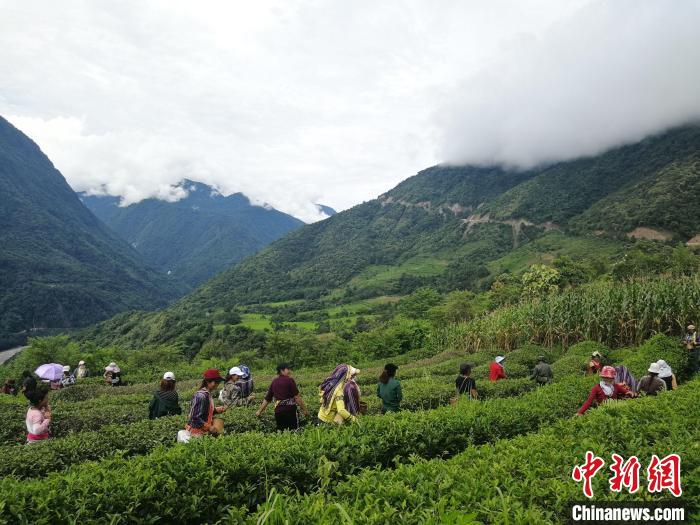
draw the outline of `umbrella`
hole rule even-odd
[[[40,366],[35,370],[35,374],[40,378],[44,380],[52,381],[56,381],[60,380],[63,374],[63,365],[54,363],[50,363],[48,364],[44,364]]]

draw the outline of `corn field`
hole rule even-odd
[[[547,346],[560,345],[566,347],[583,340],[597,341],[612,347],[619,347],[639,344],[645,339],[658,333],[681,336],[686,324],[696,322],[700,317],[700,278],[694,277],[642,279],[622,283],[604,282],[569,290],[537,300],[502,308],[453,329],[451,336],[442,333],[443,342],[449,341],[457,347],[471,352],[483,348],[494,347],[510,350],[527,343],[534,343]]]

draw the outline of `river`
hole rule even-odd
[[[4,363],[6,361],[19,352],[24,349],[28,347],[26,346],[20,346],[18,347],[13,348],[6,350],[0,351],[0,364]]]

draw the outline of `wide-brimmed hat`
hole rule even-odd
[[[648,369],[648,372],[657,374],[659,373],[661,369],[658,363],[654,362],[655,363],[651,363]]]
[[[656,364],[659,366],[659,377],[663,378],[670,377],[674,374],[671,368],[664,359],[659,359]]]
[[[63,372],[70,372],[70,366],[66,365],[64,366],[63,367]]]

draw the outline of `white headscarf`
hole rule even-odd
[[[602,389],[607,397],[611,397],[613,395],[614,391],[614,384],[605,382],[604,380],[601,380],[599,384]]]
[[[656,363],[659,367],[660,371],[659,372],[659,377],[662,378],[671,377],[673,374],[671,367],[667,364],[665,360],[661,359],[656,362]]]

